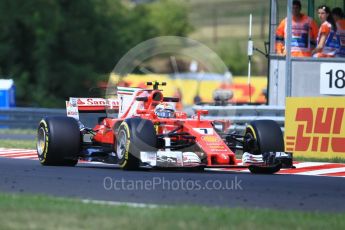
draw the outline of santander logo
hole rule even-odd
[[[114,107],[119,106],[119,104],[118,100],[108,100],[101,98],[78,98],[77,102],[77,106],[116,106]]]
[[[85,103],[80,99],[77,100],[77,105],[84,105]]]

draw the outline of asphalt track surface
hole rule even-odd
[[[292,175],[257,175],[242,173],[216,172],[180,172],[149,170],[135,171],[124,171],[112,165],[101,165],[79,164],[75,167],[43,167],[38,161],[0,158],[0,192],[13,193],[40,194],[52,196],[123,202],[176,205],[183,204],[190,204],[212,206],[262,208],[270,208],[274,209],[331,212],[345,211],[345,185],[344,178]]]

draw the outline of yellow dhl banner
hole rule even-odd
[[[161,87],[167,96],[176,96],[178,93],[182,98],[183,105],[192,105],[195,95],[200,95],[202,102],[210,103],[213,102],[213,92],[217,89],[230,89],[234,94],[232,101],[234,103],[247,103],[251,100],[252,103],[256,103],[263,104],[267,102],[264,93],[267,87],[267,78],[262,76],[258,77],[251,77],[251,86],[249,89],[247,82],[247,77],[233,77],[233,80],[231,84],[218,80],[202,80],[187,78],[174,78],[167,74],[148,74],[144,75],[134,74],[130,74],[120,79],[118,75],[111,74],[110,78],[110,82],[115,85],[119,83],[134,87],[146,87],[146,82],[153,81],[166,82],[167,86]]]
[[[345,121],[344,117],[345,103],[345,97],[319,97],[311,98],[287,98],[286,102],[285,123],[285,150],[288,152],[293,152],[295,156],[322,158],[333,158],[337,157],[341,158],[345,158]]]

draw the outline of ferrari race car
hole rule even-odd
[[[122,169],[133,170],[141,167],[156,168],[187,168],[192,169],[217,168],[248,168],[253,173],[276,173],[282,166],[288,167],[292,166],[292,154],[284,152],[283,134],[279,126],[273,120],[260,120],[252,121],[246,128],[244,134],[231,133],[227,131],[230,125],[230,121],[218,121],[203,119],[202,116],[207,114],[208,110],[198,110],[192,117],[188,117],[186,113],[181,111],[175,111],[174,105],[180,99],[172,97],[165,97],[159,87],[166,83],[148,82],[152,89],[146,89],[126,87],[117,87],[117,96],[111,99],[95,98],[71,98],[66,102],[67,116],[46,117],[40,121],[37,134],[37,151],[39,160],[42,165],[76,166],[78,160],[95,161],[120,165]],[[82,113],[108,114],[98,118],[98,123],[92,128],[86,127],[79,118]],[[241,164],[236,159],[236,151],[243,152]]]

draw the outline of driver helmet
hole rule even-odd
[[[171,105],[171,104],[165,102],[158,104],[155,108],[155,114],[160,118],[173,118],[175,115],[175,111],[174,106]]]

